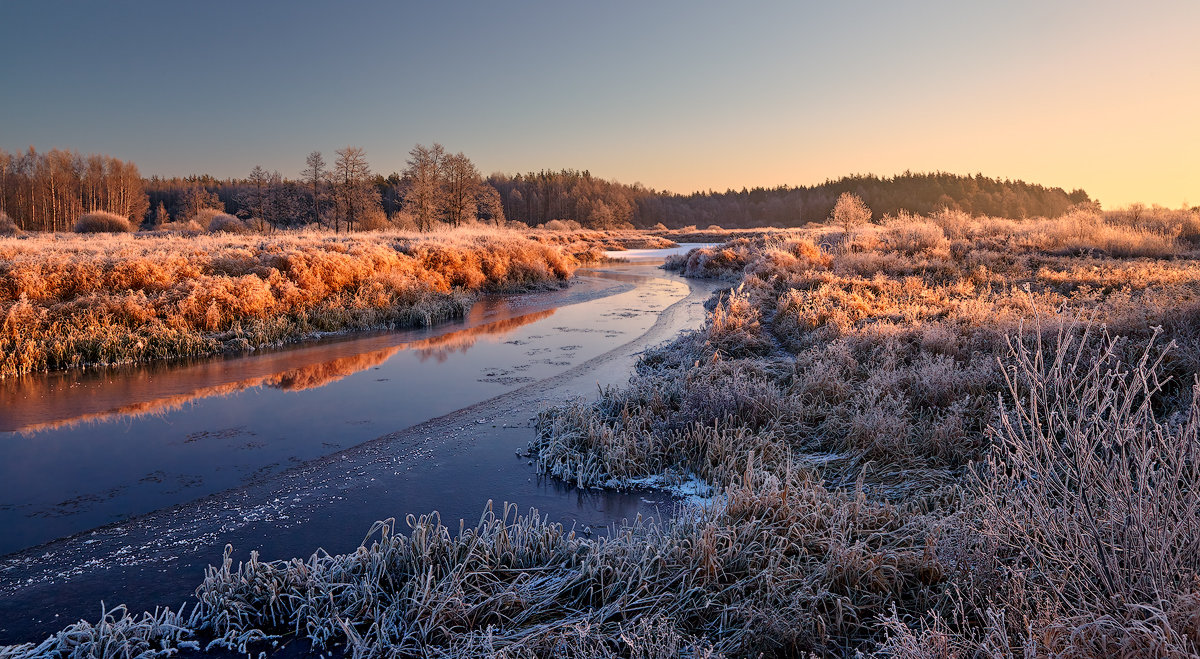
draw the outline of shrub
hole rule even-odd
[[[225,215],[223,210],[212,208],[202,208],[197,212],[195,216],[191,219],[202,227],[207,230],[212,220],[218,216]]]
[[[386,215],[382,210],[377,209],[372,212],[369,212],[359,218],[356,224],[356,229],[363,231],[378,231],[387,230],[393,228]]]
[[[401,211],[396,213],[390,218],[390,222],[393,228],[400,231],[412,231],[414,232],[418,230],[416,219],[413,215],[407,212]],[[510,225],[513,223],[507,223]]]
[[[905,214],[886,224],[882,237],[883,243],[890,249],[912,255],[943,249],[950,245],[942,228],[936,223]]]
[[[18,225],[6,213],[0,212],[0,236],[13,236],[20,235],[22,232]]]
[[[208,224],[208,232],[213,233],[244,234],[252,233],[252,229],[236,217],[232,215],[222,213],[218,213],[213,216]]]
[[[74,233],[129,233],[135,230],[133,224],[125,217],[117,214],[104,211],[95,211],[80,216],[73,227]]]
[[[561,220],[555,219],[545,223],[540,227],[547,230],[556,231],[578,231],[582,228],[579,222],[572,220]]]
[[[204,229],[196,220],[189,220],[185,222],[183,221],[170,222],[160,225],[159,230],[170,233],[193,234],[203,233]]]
[[[853,193],[846,192],[841,194],[836,202],[830,217],[832,223],[843,228],[844,232],[848,235],[852,234],[860,227],[870,222],[872,215],[870,208],[864,203],[862,199]]]

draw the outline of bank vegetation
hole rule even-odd
[[[1193,657],[1200,653],[1200,275],[1193,216],[1121,219],[1079,209],[1061,218],[1020,222],[947,212],[858,223],[850,207],[835,223],[798,232],[772,232],[694,251],[667,264],[687,276],[725,280],[704,327],[644,356],[628,384],[542,414],[530,450],[540,469],[586,488],[704,481],[713,495],[664,521],[617,526],[602,538],[586,539],[545,518],[491,505],[476,525],[446,526],[434,515],[378,523],[354,554],[234,563],[229,552],[199,586],[195,610],[129,616],[122,610],[10,653],[63,653],[101,647],[119,634],[126,647],[154,649],[201,641],[244,650],[274,636],[305,638],[317,647],[342,646],[355,656],[658,657],[772,656],[991,657]]]

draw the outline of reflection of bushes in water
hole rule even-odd
[[[480,337],[504,334],[522,326],[536,322],[554,314],[554,308],[463,329],[406,344],[406,348],[417,351],[422,362],[431,358],[440,363],[456,352],[464,353],[474,346]]]
[[[302,391],[322,387],[358,372],[364,371],[384,363],[403,348],[398,346],[349,356],[286,371],[263,379],[264,385],[286,391]]]
[[[340,358],[329,361],[286,370],[277,374],[258,376],[228,383],[198,388],[193,391],[120,406],[110,410],[79,415],[70,418],[32,424],[19,428],[20,432],[36,432],[76,426],[84,423],[101,422],[113,419],[128,419],[166,414],[181,409],[186,405],[205,398],[225,396],[261,386],[265,386],[288,391],[301,391],[321,387],[356,373],[382,364],[403,347],[392,347],[384,349]]]
[[[288,391],[301,391],[322,387],[351,375],[380,365],[402,350],[416,350],[423,362],[431,357],[441,362],[453,352],[467,352],[481,336],[500,335],[550,316],[555,312],[551,309],[480,325],[401,345],[289,369],[281,373],[245,379],[237,382],[199,388],[195,391],[122,406],[106,411],[75,416],[71,418],[27,425],[17,429],[23,432],[37,432],[120,418],[135,418],[169,413],[199,399],[228,395],[259,386],[265,386]]]
[[[130,363],[173,357],[202,355],[294,340],[313,333],[379,327],[424,325],[464,314],[479,290],[509,291],[557,285],[572,274],[574,261],[556,249],[510,233],[490,234],[459,232],[427,236],[376,234],[367,237],[301,233],[266,237],[204,236],[186,240],[166,235],[146,238],[46,236],[0,243],[0,257],[7,265],[0,275],[0,377],[35,371],[93,364]]]

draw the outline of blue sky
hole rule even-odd
[[[309,151],[363,145],[376,172],[399,171],[412,144],[437,142],[471,157],[484,172],[570,167],[674,192],[812,183],[854,172],[890,174],[908,169],[974,172],[1087,190],[1110,206],[1135,201],[1200,204],[1200,121],[1200,47],[1193,31],[1200,22],[1200,2],[1141,3],[953,2],[890,3],[544,2],[493,3],[217,2],[18,2],[0,1],[4,119],[0,123],[0,147],[13,151],[29,145],[105,153],[137,162],[143,173],[242,176],[257,164],[295,176]]]

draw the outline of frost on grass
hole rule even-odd
[[[606,538],[582,539],[545,519],[506,508],[454,533],[432,517],[410,518],[406,535],[382,522],[355,553],[212,567],[201,589],[195,634],[231,645],[276,635],[309,637],[320,648],[339,642],[363,656],[788,656],[975,657],[1192,657],[1200,654],[1200,393],[1200,270],[1188,251],[1187,228],[1093,216],[1018,224],[942,213],[858,227],[851,238],[839,226],[745,237],[676,260],[690,276],[721,277],[734,286],[714,298],[709,325],[643,357],[628,385],[542,414],[531,450],[542,470],[583,486],[681,484],[691,477],[711,487],[718,505],[684,507],[672,520],[616,528]]]
[[[559,285],[571,275],[577,262],[556,247],[544,245],[515,233],[458,232],[437,235],[381,234],[339,236],[312,232],[246,237],[227,234],[187,238],[163,234],[155,237],[50,235],[0,241],[0,377],[93,364],[127,363],[246,349],[299,339],[313,334],[371,328],[423,325],[464,314],[479,291],[511,291]]]
[[[887,569],[888,579],[919,584],[893,593],[880,609],[853,609],[862,626],[794,649],[819,652],[878,652],[885,656],[1195,656],[1200,650],[1200,506],[1193,384],[1200,366],[1200,266],[1191,258],[1189,224],[1168,218],[1140,221],[1079,211],[1055,220],[1009,221],[945,212],[929,217],[902,216],[849,231],[839,226],[740,237],[672,259],[666,266],[690,276],[724,279],[734,286],[714,297],[707,327],[645,356],[627,386],[604,390],[597,401],[560,407],[542,414],[531,450],[543,471],[585,487],[671,483],[693,474],[720,494],[767,476],[794,483],[793,473],[830,492],[858,493],[839,501],[912,506],[911,522],[922,530],[895,538],[888,555],[920,552],[929,562]],[[842,618],[813,600],[808,609],[824,621]],[[845,504],[833,499],[824,514],[831,517]]]

